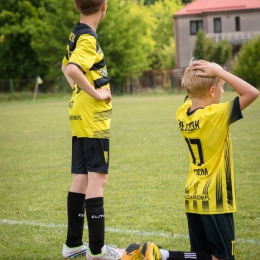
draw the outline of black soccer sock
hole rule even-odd
[[[68,192],[67,203],[68,224],[67,235],[66,245],[69,247],[75,247],[79,246],[83,244],[82,239],[83,235],[84,223],[84,208],[85,194],[70,192]]]
[[[86,214],[88,223],[89,237],[89,246],[92,254],[96,255],[97,254],[101,253],[101,249],[104,245],[105,235],[105,221],[104,216],[103,197],[99,197],[95,198],[85,199]]]
[[[202,252],[189,252],[173,251],[169,251],[169,258],[168,256],[167,260],[195,260],[193,259],[202,260],[212,260],[212,256],[210,254]]]

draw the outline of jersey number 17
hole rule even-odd
[[[204,159],[203,154],[202,147],[200,139],[196,138],[185,138],[185,140],[187,144],[193,160],[193,163],[199,166],[202,166],[200,165],[204,164]],[[196,157],[194,156],[197,155]]]

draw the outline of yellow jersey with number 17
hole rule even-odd
[[[69,64],[73,64],[79,68],[93,87],[97,89],[105,87],[105,88],[110,89],[108,75],[103,53],[98,42],[98,36],[87,24],[78,23],[70,34],[67,46],[67,53],[62,62],[66,66]],[[85,92],[78,86],[74,83],[74,90],[69,103],[69,118],[72,132],[72,136],[94,138],[109,139],[110,135],[110,127],[112,112],[112,103],[107,104],[105,100],[101,101],[96,100]]]
[[[191,103],[191,99],[187,98],[182,106],[176,111],[176,117],[180,131],[188,148],[190,164],[188,176],[186,183],[184,198],[186,212],[190,213],[207,214],[219,214],[236,212],[236,203],[232,147],[229,129],[230,124],[242,118],[238,96],[234,100],[226,103],[213,104],[204,108],[199,108],[190,112]]]

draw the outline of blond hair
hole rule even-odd
[[[77,7],[79,12],[84,15],[90,15],[95,13],[99,11],[102,5],[106,0],[74,0],[74,2],[76,6]]]
[[[191,66],[187,67],[182,78],[182,82],[181,83],[182,85],[185,89],[187,93],[190,98],[202,98],[206,97],[206,94],[210,87],[214,86],[217,87],[219,83],[223,80],[218,77],[210,77],[196,76],[197,71],[198,72],[204,72],[201,70],[191,70]],[[193,58],[190,63],[194,62]]]

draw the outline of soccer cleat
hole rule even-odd
[[[156,244],[146,241],[148,242],[145,242],[142,248],[142,252],[143,260],[162,260],[162,257],[158,246]]]
[[[93,255],[89,247],[88,248],[86,255],[86,259],[89,260],[120,260],[120,259],[124,253],[125,250],[123,249],[119,249],[114,245],[104,245],[101,250],[101,253],[96,255]]]
[[[84,242],[83,241],[83,245],[76,247],[71,248],[69,247],[65,244],[63,244],[62,253],[62,257],[63,255],[64,259],[69,259],[74,258],[81,255],[85,254],[87,250],[88,246],[88,244]]]
[[[124,253],[122,257],[121,256],[121,260],[142,260],[141,248],[140,244],[136,243],[132,243],[134,244],[131,244],[126,248]]]

